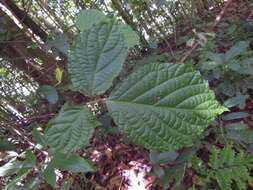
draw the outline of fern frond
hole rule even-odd
[[[231,145],[227,144],[223,149],[217,149],[216,147],[212,147],[209,159],[208,168],[206,168],[207,176],[205,176],[209,179],[215,180],[218,184],[221,190],[230,190],[235,188],[232,188],[232,184],[234,181],[239,190],[243,190],[246,189],[248,181],[252,179],[249,173],[249,169],[252,165],[253,161],[253,156],[249,155],[242,151],[236,154]]]

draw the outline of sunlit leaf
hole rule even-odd
[[[66,153],[70,153],[76,149],[85,147],[89,144],[89,140],[92,135],[94,130],[98,123],[94,115],[90,111],[87,106],[76,106],[66,103],[62,108],[62,109],[58,116],[50,121],[48,125],[48,128],[45,134],[45,139],[47,144],[55,151]]]
[[[192,146],[194,141],[198,138],[214,118],[219,114],[227,110],[216,101],[214,93],[210,90],[206,81],[202,79],[201,75],[189,65],[185,64],[164,64],[150,63],[131,74],[124,80],[112,94],[107,102],[107,107],[115,122],[126,136],[135,143],[142,145],[148,149],[162,151],[173,151],[186,146]]]
[[[75,45],[70,53],[70,57],[69,72],[71,76],[71,80],[73,85],[75,89],[85,95],[92,96],[100,94],[104,92],[109,89],[112,84],[113,79],[118,75],[126,58],[128,52],[125,43],[123,35],[121,34],[116,20],[113,19],[107,22],[103,22],[97,25],[93,25],[89,30],[83,31],[75,41]]]
[[[63,71],[61,68],[57,67],[55,70],[55,77],[57,81],[57,84],[55,85],[59,85],[62,81]]]
[[[90,9],[88,10],[84,10],[79,13],[78,18],[76,24],[77,28],[81,31],[87,30],[91,28],[94,25],[104,20],[106,20],[106,16],[100,11],[94,9]]]

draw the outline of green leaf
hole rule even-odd
[[[226,80],[225,81],[219,84],[217,88],[217,92],[220,93],[225,94],[223,95],[229,96],[231,97],[235,95],[235,89],[232,83]]]
[[[247,125],[240,123],[233,123],[225,126],[225,128],[226,134],[225,134],[227,138],[237,141],[241,143],[249,144],[253,143],[253,132]]]
[[[216,181],[221,189],[224,190],[229,190],[234,189],[234,182],[241,190],[245,189],[249,179],[250,180],[251,179],[249,171],[252,166],[252,163],[253,159],[252,155],[246,154],[242,150],[238,153],[236,153],[233,149],[232,145],[228,144],[226,144],[224,148],[220,149],[215,148],[214,145],[211,149],[209,161],[208,165],[202,174],[204,177],[205,175],[207,179],[212,179]],[[202,167],[203,167],[207,166],[204,163]]]
[[[62,81],[63,71],[61,68],[57,67],[56,66],[55,73],[55,77],[57,81],[57,84],[55,85],[59,85]]]
[[[237,96],[236,96],[225,101],[224,104],[225,107],[229,108],[239,105],[239,106],[243,106],[244,108],[246,100],[246,99],[250,97],[247,95],[239,95]]]
[[[201,64],[201,70],[206,71],[212,70],[218,67],[220,65],[213,61],[207,61],[202,63]]]
[[[41,145],[45,145],[44,146],[46,145],[46,141],[44,137],[41,132],[39,132],[37,128],[33,128],[32,133],[33,140],[37,143]]]
[[[72,155],[68,155],[60,153],[56,153],[55,155],[54,153],[54,157],[52,161],[55,168],[56,168],[63,171],[82,172],[91,172],[96,171],[93,169],[95,169],[89,161],[82,158],[82,157],[76,155],[70,154]],[[63,158],[65,159],[62,159]]]
[[[46,182],[54,187],[55,187],[56,183],[56,178],[55,169],[58,169],[62,171],[79,172],[91,172],[95,171],[95,167],[89,162],[91,161],[86,160],[79,156],[71,154],[65,154],[57,152],[53,155],[53,158],[46,168],[43,172],[43,176]]]
[[[160,178],[164,176],[165,173],[164,172],[163,168],[158,165],[154,165],[152,169],[152,174],[156,176],[154,177],[156,177]]]
[[[209,59],[214,62],[218,65],[220,65],[224,63],[225,61],[225,55],[221,53],[216,53],[208,52],[207,57]]]
[[[63,54],[67,55],[68,54],[69,46],[68,39],[66,35],[64,34],[59,34],[55,36],[54,39],[51,39],[47,40],[46,44],[50,50],[51,48],[53,52],[54,51],[65,53]]]
[[[243,75],[252,75],[253,73],[253,62],[252,57],[249,58],[241,60],[243,61],[234,60],[230,61],[228,65],[229,68],[235,72]]]
[[[53,104],[55,104],[58,100],[58,94],[56,89],[55,88],[55,87],[47,85],[44,85],[38,88],[40,89],[37,90],[37,94],[38,93],[45,97],[48,101],[49,102]]]
[[[80,34],[75,43],[75,47],[73,49],[70,53],[70,57],[69,72],[71,76],[71,80],[74,87],[78,91],[89,96],[93,96],[105,92],[112,84],[113,79],[118,75],[126,58],[127,54],[127,48],[124,41],[124,37],[120,33],[117,21],[112,20],[109,22],[103,22],[98,25],[94,25],[89,29]]]
[[[5,186],[4,190],[25,190],[29,189],[29,190],[31,189],[23,186],[21,186],[15,185],[27,176],[30,171],[30,169],[26,169],[23,173],[17,175],[17,177],[16,177],[9,182],[11,183],[9,183]]]
[[[55,187],[56,183],[56,177],[54,165],[52,161],[51,161],[43,172],[42,174],[44,179],[45,179],[45,181],[53,187]]]
[[[6,139],[0,139],[0,151],[6,151],[15,150],[15,145]]]
[[[0,167],[0,177],[16,174],[20,175],[20,176],[25,173],[29,170],[34,167],[36,163],[36,159],[34,155],[34,154],[29,151],[27,151],[24,155],[20,155],[26,159],[24,161],[20,161],[15,158],[16,159],[13,159],[4,165]]]
[[[216,101],[214,93],[209,89],[208,84],[197,71],[193,70],[192,65],[180,64],[161,64],[153,63],[145,66],[130,75],[112,94],[107,102],[108,109],[114,120],[124,134],[135,143],[142,145],[147,148],[159,151],[173,151],[186,146],[191,146],[194,142],[202,133],[205,129],[214,119],[217,115],[227,110]]]
[[[240,41],[238,42],[227,51],[225,55],[225,60],[228,61],[243,53],[248,48],[249,44],[249,43],[244,41]]]
[[[13,160],[0,167],[0,177],[11,175],[12,175],[19,171],[20,169],[21,167],[22,169],[22,162],[15,160]]]
[[[119,29],[122,34],[123,34],[127,47],[130,48],[135,47],[133,46],[138,45],[139,41],[139,37],[135,31],[133,31],[133,30],[130,26],[126,24],[120,23],[119,25]]]
[[[174,161],[178,156],[179,154],[176,152],[169,152],[159,153],[152,151],[150,153],[150,159],[151,163],[155,164],[160,163],[158,164],[162,163],[166,163]]]
[[[240,119],[245,118],[250,116],[250,114],[245,112],[231,112],[233,113],[229,113],[223,116],[224,121],[225,120],[229,120]]]
[[[8,72],[6,68],[2,67],[0,67],[0,77],[6,77],[8,74]]]
[[[69,153],[79,148],[83,148],[89,144],[89,140],[93,133],[94,129],[98,123],[94,115],[90,111],[87,106],[74,106],[66,103],[57,117],[51,120],[49,123],[48,129],[45,134],[45,138],[47,143],[53,150],[65,153]]]
[[[160,180],[162,184],[165,188],[167,188],[169,184],[173,182],[175,179],[175,187],[179,187],[181,186],[181,182],[184,176],[186,167],[186,164],[179,164],[181,165],[176,165],[166,169],[164,171],[165,174],[164,175]]]
[[[87,30],[91,28],[94,25],[104,20],[106,20],[106,17],[103,12],[94,9],[91,9],[87,10],[82,10],[79,14],[76,23],[77,28],[81,31]]]
[[[184,148],[183,151],[181,151],[180,155],[178,157],[175,162],[176,164],[180,164],[185,163],[192,159],[192,158],[196,153],[196,149],[193,147],[189,148]]]

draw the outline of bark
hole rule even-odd
[[[32,49],[27,47],[34,43],[28,35],[27,35],[25,31],[20,29],[12,19],[8,16],[0,9],[0,16],[4,19],[4,23],[3,27],[7,29],[9,37],[4,41],[0,44],[0,56],[10,61],[13,65],[15,67],[23,71],[30,76],[36,80],[40,85],[47,84],[51,85],[55,83],[54,78],[54,71],[56,66],[56,62],[55,58],[49,55],[45,52],[39,47]],[[40,65],[33,59],[38,58],[42,60],[45,64]]]
[[[40,37],[43,41],[46,41],[47,39],[47,33],[43,30],[42,30],[40,26],[30,18],[26,12],[22,10],[11,0],[2,0],[2,3],[16,16],[19,21],[23,23],[26,27],[30,28],[33,32],[35,34]]]

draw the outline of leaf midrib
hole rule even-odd
[[[106,36],[106,39],[97,55],[99,56],[97,57],[95,66],[92,79],[92,83],[91,93],[93,96],[96,90],[95,87],[95,81],[97,70],[98,60],[99,62],[100,57],[103,52],[103,50],[108,41],[109,37],[111,34],[114,23],[114,21],[111,22],[113,23],[110,23],[109,31]],[[97,39],[99,36],[100,35],[97,35]],[[102,28],[100,26],[100,29],[99,30]],[[97,32],[99,33],[99,31]]]
[[[111,99],[107,100],[107,103],[113,102],[114,103],[126,104],[139,105],[149,107],[151,107],[152,110],[152,107],[164,109],[179,110],[192,111],[192,112],[196,111],[200,111],[207,110],[203,108],[203,109],[187,108],[178,108],[166,106],[157,106],[149,104],[137,103],[130,102],[118,100],[109,100]]]

